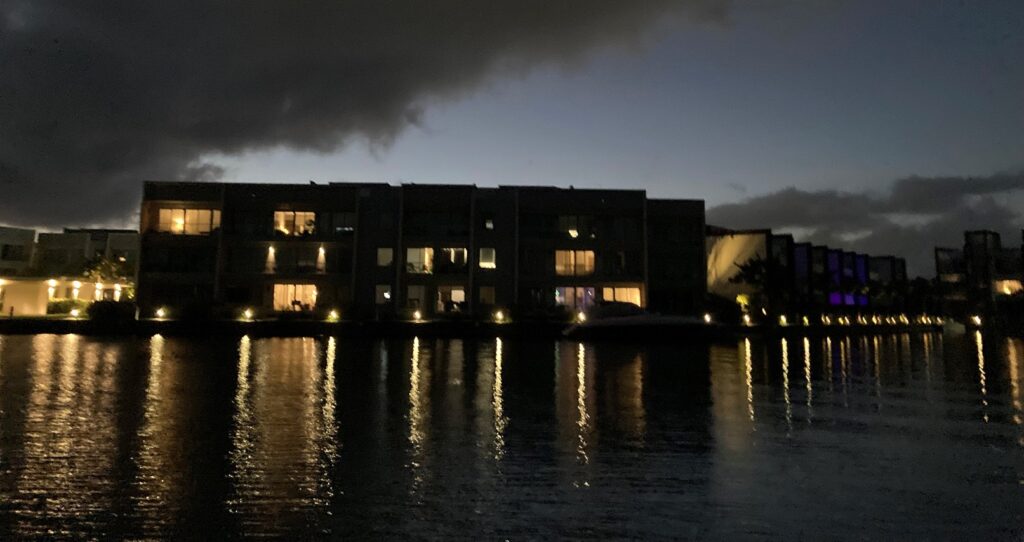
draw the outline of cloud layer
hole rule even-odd
[[[278,146],[328,153],[356,137],[384,145],[417,119],[424,104],[468,91],[495,73],[527,70],[540,63],[573,61],[590,48],[634,40],[659,21],[679,17],[718,20],[725,16],[726,0],[485,0],[283,2],[259,0],[227,2],[171,2],[7,0],[0,7],[0,217],[9,224],[56,225],[96,222],[129,214],[137,206],[141,178],[218,178],[217,167],[196,162],[206,153],[235,153]]]
[[[755,228],[766,227],[793,232],[798,239],[875,254],[892,254],[906,257],[911,275],[934,276],[933,251],[935,245],[957,247],[962,246],[964,230],[989,229],[1002,233],[1004,246],[1020,246],[1022,217],[1019,198],[1024,190],[1024,172],[977,178],[953,177],[911,177],[894,181],[887,193],[847,192],[833,190],[807,191],[791,188],[732,204],[721,205],[708,210],[708,223],[731,228]]]

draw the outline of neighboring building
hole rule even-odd
[[[138,233],[133,230],[89,229],[77,229],[65,228],[62,233],[40,233],[35,251],[34,268],[35,273],[44,276],[69,275],[80,275],[90,262],[105,258],[120,265],[128,278],[133,276],[138,260]]]
[[[1022,283],[1024,268],[1024,232],[1022,232],[1022,246],[1015,248],[1003,247],[999,233],[983,230],[964,232],[964,245],[962,249],[948,248],[935,248],[936,280],[945,313],[963,317],[969,313],[989,311],[1000,297],[1017,295],[1024,290]]]
[[[31,265],[32,257],[36,234],[35,230],[7,227],[0,227],[0,276],[18,275],[24,273]]]
[[[599,301],[622,301],[664,312],[696,313],[704,298],[704,202],[693,200],[648,200],[643,190],[592,190],[527,187],[482,188],[458,185],[403,185],[340,183],[319,185],[179,183],[146,182],[141,217],[141,256],[137,299],[144,316],[161,307],[220,307],[230,311],[252,306],[264,313],[339,309],[351,318],[455,315],[490,317],[497,308],[514,309],[520,315],[550,316],[582,310]]]
[[[707,260],[707,292],[725,299],[750,304],[754,313],[761,309],[774,314],[797,313],[811,314],[819,312],[856,312],[869,310],[894,311],[902,308],[907,281],[905,260],[891,256],[872,256],[806,243],[796,243],[791,235],[777,234],[768,229],[732,230],[713,226],[707,228],[706,242]]]
[[[48,314],[48,307],[51,301],[80,301],[86,303],[94,301],[109,300],[119,301],[132,285],[117,283],[93,283],[82,277],[35,278],[27,277],[9,277],[0,279],[0,314],[7,316],[40,316]]]

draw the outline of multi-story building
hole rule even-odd
[[[828,247],[795,242],[791,235],[773,233],[770,229],[734,230],[709,226],[706,239],[708,292],[721,298],[752,304],[751,309],[774,313],[855,312],[867,309],[891,311],[902,309],[907,280],[905,260],[891,256],[870,256]]]
[[[1022,283],[1024,267],[1024,246],[1013,248],[1003,247],[999,232],[977,230],[964,232],[964,244],[962,249],[948,248],[935,248],[936,280],[944,311],[949,314],[963,316],[969,313],[987,312],[993,309],[994,304],[1000,297],[1017,295],[1024,290]]]
[[[30,267],[31,263],[36,234],[35,230],[7,227],[0,227],[0,276],[20,275]]]
[[[592,190],[504,186],[490,189],[466,185],[403,185],[339,183],[320,185],[177,183],[147,182],[145,186],[141,217],[142,248],[137,297],[143,316],[161,307],[219,307],[231,312],[250,307],[265,314],[339,310],[349,318],[462,316],[489,317],[500,308],[517,314],[547,317],[579,311],[601,301],[621,301],[665,312],[688,313],[697,311],[704,297],[704,202],[687,200],[648,200],[643,190]]]
[[[138,232],[131,230],[93,229],[80,229],[66,228],[60,233],[39,233],[33,266],[36,273],[43,276],[80,275],[89,263],[104,258],[114,262],[122,268],[126,277],[132,277],[138,258]]]

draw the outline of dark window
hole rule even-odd
[[[11,261],[28,261],[28,254],[27,247],[23,245],[12,245],[7,244],[0,246],[0,259]]]
[[[339,235],[355,231],[356,225],[356,213],[352,212],[334,212],[332,213],[320,213],[321,227],[321,231],[325,232],[329,235]]]

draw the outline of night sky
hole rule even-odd
[[[707,199],[709,223],[730,227],[774,227],[805,239],[859,250],[908,256],[911,272],[931,275],[931,246],[959,244],[966,228],[991,228],[1019,244],[1024,198],[1024,1],[904,1],[740,2],[655,0],[359,2],[144,3],[8,0],[0,4],[0,223],[25,226],[135,225],[142,179],[307,182],[347,181],[550,185],[647,189],[652,196]]]

